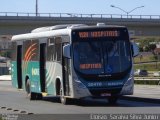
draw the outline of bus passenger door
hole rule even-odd
[[[62,66],[63,76],[63,83],[64,87],[63,85],[64,89],[64,94],[65,96],[69,96],[70,94],[69,80],[69,75],[71,74],[70,67],[70,59],[65,57],[62,55],[62,64],[63,68]],[[63,47],[65,45],[64,43]]]
[[[45,57],[46,53],[46,43],[41,43],[40,46],[40,59],[39,57],[40,65],[40,78],[41,88],[41,92],[46,92],[46,84],[45,71],[45,67],[46,63],[45,65],[46,61],[46,55]]]
[[[18,45],[17,48],[17,78],[18,88],[21,89],[22,87],[22,45]]]

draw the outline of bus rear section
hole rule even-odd
[[[75,84],[74,88],[75,90],[75,96],[79,97],[80,98],[89,96],[96,97],[106,97],[110,103],[116,103],[117,100],[119,96],[124,95],[128,95],[133,94],[133,87],[134,83],[133,78],[133,74],[132,53],[132,49],[127,29],[124,27],[110,27],[106,28],[102,27],[103,28],[81,29],[76,29],[72,31],[72,45],[71,49],[73,52],[73,80]]]

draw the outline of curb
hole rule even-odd
[[[148,98],[139,97],[133,96],[123,96],[119,98],[122,100],[129,100],[133,101],[144,102],[153,103],[160,104],[160,99]]]
[[[139,64],[148,63],[154,63],[158,61],[149,61],[147,62],[140,62],[134,63],[135,65]]]
[[[0,80],[1,81],[12,81],[10,80]]]
[[[11,81],[11,75],[1,75],[0,77],[0,81]]]
[[[160,85],[160,81],[156,80],[134,80],[134,84],[141,85]]]

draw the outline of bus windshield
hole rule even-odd
[[[113,41],[109,40],[89,41],[86,40],[85,42],[77,41],[73,43],[74,64],[76,71],[77,71],[83,74],[103,74],[110,75],[120,73],[125,71],[131,67],[131,54],[130,45],[129,41],[123,40],[115,40]]]

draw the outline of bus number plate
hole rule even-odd
[[[111,96],[111,93],[102,93],[101,96],[103,97],[107,96]]]

